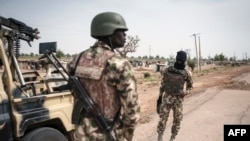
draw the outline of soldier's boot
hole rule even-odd
[[[163,134],[161,133],[159,134],[158,135],[158,141],[163,141]]]
[[[173,136],[171,136],[169,141],[174,141],[175,140],[175,136],[171,135]]]

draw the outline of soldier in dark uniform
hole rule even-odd
[[[184,96],[190,93],[190,91],[192,88],[192,83],[193,85],[191,72],[185,69],[185,64],[187,57],[186,53],[183,51],[179,51],[178,53],[177,51],[176,61],[174,65],[169,67],[164,70],[161,84],[159,97],[157,101],[157,112],[159,115],[160,119],[158,123],[157,129],[158,135],[158,141],[162,141],[163,139],[163,135],[169,115],[171,108],[173,111],[173,117],[174,115],[173,123],[171,131],[171,136],[170,141],[173,141],[178,133],[183,115],[182,110],[183,112],[183,104]],[[184,86],[186,83],[186,89]]]
[[[93,18],[91,25],[91,36],[98,41],[88,49],[80,53],[69,65],[69,70],[75,70],[75,74],[79,79],[82,85],[86,90],[90,96],[100,109],[107,122],[113,125],[113,130],[115,135],[116,141],[132,141],[134,130],[139,118],[140,109],[136,81],[132,67],[128,60],[116,54],[113,49],[123,47],[125,43],[125,33],[128,29],[124,19],[120,14],[112,12],[105,12],[97,15]],[[87,114],[83,114],[81,120],[81,124],[76,126],[75,137],[75,141],[109,141],[108,136],[100,129],[98,127],[91,116]]]

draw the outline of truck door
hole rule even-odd
[[[0,133],[1,141],[12,141],[13,139],[12,134],[13,136],[11,126],[10,113],[10,109],[8,101],[2,99],[1,93],[0,95]]]

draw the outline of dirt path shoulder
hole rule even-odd
[[[233,67],[212,67],[205,69],[200,73],[194,73],[193,76],[194,84],[194,88],[191,95],[187,96],[185,101],[186,105],[184,109],[184,116],[194,110],[194,108],[198,106],[206,101],[212,97],[216,96],[222,89],[227,88],[225,89],[244,90],[250,90],[250,84],[242,79],[239,80],[238,78],[245,78],[244,76],[248,73],[250,73],[250,65],[241,66]],[[140,69],[135,71],[138,79],[138,92],[141,104],[141,116],[139,124],[136,129],[134,139],[136,141],[147,141],[156,140],[157,136],[156,132],[156,128],[158,120],[158,117],[156,113],[156,99],[158,98],[160,83],[159,79],[160,75],[150,70]],[[153,78],[142,79],[144,73],[150,73]],[[170,131],[165,133],[164,138],[169,138]],[[166,129],[170,129],[171,124],[168,124]],[[170,116],[168,121],[172,121],[172,116]]]

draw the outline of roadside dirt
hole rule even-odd
[[[239,82],[233,81],[233,78],[245,73],[250,72],[250,65],[242,65],[240,66],[234,66],[236,67],[226,66],[223,67],[219,66],[207,66],[202,67],[202,71],[199,73],[193,73],[193,80],[194,84],[193,87],[194,87],[191,93],[188,97],[203,92],[209,88],[212,87],[217,86],[220,88],[234,89],[245,90],[250,90],[250,85],[246,82]],[[136,68],[135,71],[135,75],[137,79],[137,91],[139,95],[140,102],[141,108],[141,115],[139,123],[142,124],[150,121],[149,116],[154,113],[156,112],[156,101],[158,97],[159,93],[159,89],[160,85],[161,77],[159,72],[155,72],[151,69],[145,68]],[[144,78],[146,72],[150,74],[150,78]]]
[[[192,90],[190,95],[186,96],[188,97],[205,91],[209,88],[211,87],[218,86],[221,88],[233,89],[244,90],[250,90],[250,84],[246,82],[242,81],[238,82],[239,81],[234,81],[233,78],[250,71],[250,65],[244,65],[232,67],[230,66],[217,66],[211,65],[209,66],[202,66],[202,71],[199,73],[193,72],[193,90]],[[140,119],[139,123],[141,124],[149,122],[150,119],[149,116],[156,112],[156,101],[158,97],[159,93],[159,89],[161,81],[161,76],[159,72],[155,72],[153,68],[147,68],[143,67],[141,68],[136,68],[134,69],[136,78],[137,80],[137,91],[139,95],[141,110]],[[146,74],[150,74],[150,77],[146,78],[145,77]],[[41,75],[44,74],[43,72]]]

